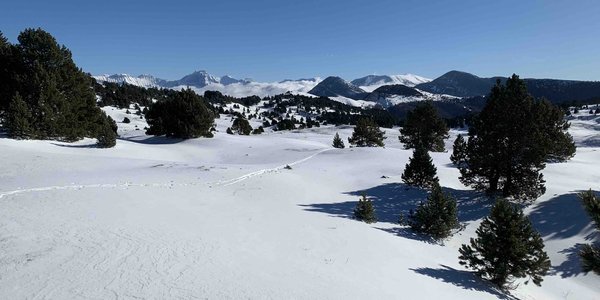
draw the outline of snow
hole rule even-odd
[[[399,84],[405,85],[411,87],[413,87],[419,84],[428,82],[432,81],[431,79],[416,75],[408,73],[409,74],[393,75],[389,75],[385,77],[390,77],[391,81],[384,80],[374,81],[370,81],[365,85],[361,85],[360,88],[368,92],[372,92],[378,88],[382,86],[388,85]]]
[[[331,126],[250,136],[226,135],[225,131],[232,119],[224,115],[216,121],[218,131],[213,139],[176,140],[144,136],[145,121],[118,109],[105,109],[118,122],[121,137],[112,149],[96,149],[92,138],[70,144],[53,141],[23,141],[0,138],[0,299],[193,299],[197,298],[306,299],[481,299],[507,298],[458,265],[458,248],[472,237],[480,221],[488,212],[490,202],[458,182],[459,172],[450,164],[449,153],[432,153],[441,184],[459,200],[460,219],[466,227],[442,245],[426,242],[395,223],[400,212],[413,207],[426,196],[422,191],[405,188],[399,177],[412,152],[403,149],[397,138],[399,129],[386,129],[386,147],[333,149],[330,144],[337,131],[345,142],[352,132],[352,126]],[[576,156],[567,163],[549,164],[544,172],[548,192],[525,210],[544,238],[553,268],[540,287],[521,284],[512,295],[522,299],[595,299],[600,295],[599,275],[580,273],[575,245],[592,242],[592,226],[574,193],[591,188],[599,190],[600,118],[582,113],[574,116],[570,130],[579,146]],[[380,222],[367,224],[350,219],[352,210],[362,191],[373,198]],[[453,131],[445,146],[449,150],[454,137],[461,131]],[[126,115],[133,121],[129,124],[119,123]]]

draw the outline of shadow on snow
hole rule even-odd
[[[505,293],[477,277],[474,273],[467,271],[455,269],[444,265],[439,265],[442,267],[437,269],[431,268],[424,268],[410,269],[416,273],[440,280],[445,283],[449,283],[467,290],[486,292],[491,294],[501,299],[518,299],[515,297]]]

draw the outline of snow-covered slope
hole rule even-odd
[[[389,85],[394,85],[399,84],[404,85],[409,87],[413,87],[419,84],[429,82],[431,81],[431,79],[412,74],[404,74],[400,75],[370,75],[353,80],[352,83],[353,84],[368,92],[371,92],[378,88],[382,86]]]
[[[337,131],[345,142],[352,132],[351,126],[327,126],[299,131],[271,132],[256,136],[236,136],[223,133],[232,121],[226,114],[216,121],[218,131],[213,139],[176,140],[144,136],[142,118],[127,124],[120,123],[126,113],[105,106],[106,111],[118,121],[122,137],[115,148],[98,150],[90,139],[71,144],[59,142],[0,139],[0,299],[305,299],[510,299],[458,265],[458,247],[473,237],[481,219],[488,213],[491,202],[458,182],[459,171],[450,164],[449,153],[432,153],[441,185],[458,200],[459,218],[466,228],[441,245],[429,243],[396,223],[399,214],[413,208],[427,196],[423,191],[405,186],[399,177],[413,151],[404,150],[398,139],[398,129],[386,129],[386,148],[331,149],[330,143]],[[549,164],[544,171],[548,191],[525,211],[543,236],[553,267],[541,286],[520,284],[512,295],[521,299],[597,299],[600,294],[600,276],[581,273],[577,253],[581,244],[597,240],[592,224],[582,208],[575,192],[590,188],[599,191],[600,145],[600,118],[581,113],[572,119],[570,130],[579,146],[576,156],[567,163]],[[352,220],[352,211],[362,193],[373,199],[379,221],[373,225]],[[458,131],[453,131],[445,146],[449,149]]]
[[[247,79],[237,79],[227,75],[220,77],[212,75],[205,71],[196,71],[178,80],[170,81],[156,78],[149,75],[142,75],[135,77],[125,74],[92,76],[100,82],[126,83],[146,88],[151,87],[169,88],[178,90],[184,88],[190,88],[201,94],[208,90],[215,91],[219,91],[227,95],[235,97],[243,97],[255,95],[262,97],[272,95],[281,94],[286,92],[299,93],[307,93],[322,80],[318,77],[314,78],[293,80],[286,80],[279,82],[257,82]]]

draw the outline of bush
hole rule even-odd
[[[541,236],[533,227],[520,208],[504,199],[499,199],[493,207],[489,216],[484,219],[477,230],[477,238],[471,238],[470,245],[462,245],[459,251],[460,264],[474,270],[478,276],[487,279],[500,288],[510,288],[513,281],[518,278],[530,277],[534,284],[539,286],[550,267],[550,261],[547,255],[543,250],[544,246]]]
[[[248,135],[252,132],[252,128],[248,121],[248,120],[245,119],[241,117],[237,117],[233,122],[231,129],[234,132],[240,135]]]
[[[122,122],[126,124],[128,124],[132,121],[127,117],[125,117]]]
[[[354,215],[355,219],[369,223],[373,223],[377,221],[375,211],[371,200],[364,195],[363,195],[357,204],[354,210]]]
[[[439,184],[435,183],[431,193],[428,197],[426,202],[420,204],[415,211],[410,213],[408,223],[412,230],[421,233],[428,234],[437,240],[445,238],[449,236],[452,230],[458,227],[457,210],[456,201],[450,196],[443,193]]]

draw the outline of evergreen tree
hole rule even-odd
[[[336,133],[334,137],[332,146],[335,148],[339,148],[341,149],[345,148],[345,145],[343,141],[340,137],[338,133]]]
[[[376,146],[381,147],[385,146],[383,140],[385,139],[384,132],[380,130],[377,124],[370,118],[365,118],[363,117],[358,120],[353,132],[352,136],[348,139],[350,144],[360,147],[374,147]]]
[[[10,103],[8,110],[7,117],[7,126],[8,132],[10,137],[15,138],[21,139],[30,137],[31,133],[31,127],[30,123],[32,117],[29,109],[27,105],[23,100],[18,91],[13,97]]]
[[[600,246],[598,245],[585,244],[580,251],[579,255],[580,255],[582,266],[583,271],[587,273],[588,272],[592,271],[600,276]],[[580,198],[582,199],[583,205],[586,211],[590,217],[594,222],[597,229],[600,230],[600,198],[595,195],[591,189],[587,191],[579,194]]]
[[[97,134],[96,139],[97,137],[97,143],[98,147],[103,148],[110,148],[115,146],[116,144],[116,139],[117,135],[111,124],[111,123],[115,121],[111,119],[109,116],[105,124],[99,128]]]
[[[540,171],[545,167],[545,162],[549,160],[566,160],[574,154],[575,148],[571,137],[564,132],[568,126],[560,109],[543,100],[538,101],[528,94],[525,83],[514,74],[503,86],[499,80],[493,88],[484,108],[470,130],[463,163],[459,165],[461,182],[478,190],[484,190],[491,195],[501,192],[504,197],[513,197],[520,200],[533,200],[545,192],[543,176]]]
[[[466,162],[467,150],[467,145],[462,135],[460,133],[455,140],[453,146],[453,152],[450,157],[450,159],[453,163],[453,164],[457,166],[461,166]]]
[[[444,139],[448,137],[448,129],[445,122],[439,116],[435,108],[429,100],[423,104],[418,105],[414,110],[408,112],[404,126],[400,130],[400,134],[399,138],[400,142],[404,143],[406,149],[417,148],[415,147],[421,146],[429,151],[440,152],[444,151]]]
[[[354,210],[354,216],[357,220],[366,222],[367,223],[373,223],[377,221],[374,207],[371,200],[364,195],[363,195],[357,204]]]
[[[424,147],[418,146],[413,152],[413,156],[409,160],[408,164],[406,164],[405,169],[401,177],[404,183],[406,184],[423,188],[429,188],[438,183],[438,179],[436,175],[437,169],[434,165],[432,159]]]
[[[248,121],[248,120],[245,119],[241,117],[237,117],[233,122],[231,129],[232,131],[237,133],[240,135],[248,135],[252,132],[252,128]]]
[[[439,184],[436,181],[433,186],[431,194],[428,197],[426,202],[420,204],[414,212],[409,215],[409,225],[414,231],[430,235],[437,240],[445,238],[449,236],[452,230],[458,227],[457,208],[456,201],[450,196],[443,193]]]
[[[487,279],[500,288],[511,288],[510,284],[517,278],[530,277],[534,284],[539,286],[550,267],[550,261],[545,251],[543,241],[540,235],[533,227],[528,218],[524,216],[522,210],[517,206],[504,199],[499,199],[493,207],[489,216],[484,219],[476,231],[478,238],[471,238],[470,245],[463,244],[459,251],[460,264],[474,270],[478,276]]]
[[[194,93],[191,89],[186,89],[170,95],[165,100],[157,102],[151,105],[146,116],[147,121],[150,126],[146,133],[150,135],[166,135],[167,137],[182,138],[184,139],[202,137],[212,137],[213,135],[210,130],[214,122],[214,113],[207,106],[202,98]]]

